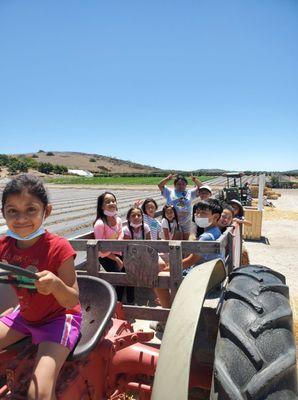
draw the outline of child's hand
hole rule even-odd
[[[134,206],[137,207],[141,207],[141,206],[143,202],[143,200],[139,199],[135,201]]]
[[[169,180],[170,180],[176,177],[176,174],[169,174],[167,178]]]
[[[119,269],[119,271],[121,271],[123,267],[123,261],[118,257],[116,257],[115,260]]]
[[[39,272],[35,274],[40,278],[35,282],[35,286],[39,294],[48,295],[53,293],[56,289],[59,283],[60,279],[60,278],[51,272],[46,270]]]
[[[243,220],[237,219],[239,218],[234,218],[233,221],[234,222],[240,225],[241,224],[243,224]]]

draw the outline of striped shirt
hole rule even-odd
[[[161,228],[161,223],[156,219],[144,214],[144,223],[146,223],[149,227],[151,235],[151,239],[153,240],[157,240],[160,238]]]

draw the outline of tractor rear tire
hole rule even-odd
[[[257,265],[253,265],[236,269],[230,275],[221,312],[215,354],[213,378],[210,399],[215,400],[293,400],[298,399],[297,392],[297,385],[295,343],[293,332],[292,313],[289,303],[289,291],[286,285],[284,276],[268,268]]]

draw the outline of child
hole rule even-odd
[[[96,239],[110,239],[119,240],[123,239],[122,224],[121,220],[117,215],[117,201],[115,195],[110,192],[104,192],[97,198],[97,214],[94,223],[94,235]],[[99,252],[99,261],[103,268],[108,272],[123,272],[124,270],[122,252]],[[129,303],[134,303],[134,295],[131,287],[126,287],[127,301]],[[124,290],[124,286],[115,286],[118,301],[122,301]]]
[[[233,222],[234,216],[234,210],[232,206],[228,204],[223,204],[223,210],[221,214],[221,216],[218,222],[218,226],[222,233],[226,231],[227,227],[231,226]]]
[[[179,226],[177,214],[176,209],[171,205],[166,205],[163,207],[162,214],[162,219],[161,226],[163,231],[162,232],[162,238],[166,240],[177,240],[181,239]]]
[[[141,208],[137,207],[133,207],[128,210],[127,217],[127,226],[123,229],[124,239],[147,240],[151,240],[151,236],[150,229],[148,225],[149,224],[144,223],[143,212]]]
[[[204,233],[197,237],[198,241],[210,241],[216,240],[221,236],[221,232],[217,225],[221,215],[222,211],[222,207],[219,201],[215,199],[208,199],[198,203],[196,208],[195,221],[196,225],[204,229]],[[192,266],[197,265],[215,258],[214,254],[191,254],[182,260],[183,269],[187,269]]]
[[[155,214],[158,208],[158,206],[155,200],[151,198],[146,198],[141,207],[142,211],[143,211],[144,223],[145,223],[149,226],[152,240],[158,240],[160,237],[161,230],[161,226],[160,222],[156,219],[155,218]]]
[[[55,392],[55,386],[58,374],[68,355],[73,349],[79,337],[82,315],[79,300],[79,294],[74,265],[74,259],[76,254],[67,240],[46,231],[43,225],[45,219],[50,215],[52,208],[48,201],[48,197],[42,182],[34,176],[29,174],[22,174],[10,181],[4,189],[2,197],[2,212],[8,227],[7,236],[0,239],[0,260],[36,272],[38,279],[35,283],[36,293],[20,287],[15,289],[19,300],[19,309],[10,312],[4,316],[0,317],[0,349],[3,349],[28,335],[32,336],[33,343],[38,344],[38,351],[36,361],[28,391],[28,399],[56,399]]]
[[[195,188],[186,190],[186,187],[188,183],[185,177],[181,175],[176,176],[174,183],[174,189],[171,189],[166,186],[167,182],[175,177],[175,175],[171,174],[161,181],[158,185],[161,192],[162,196],[166,198],[167,204],[173,205],[177,211],[178,219],[182,235],[182,240],[188,240],[191,228],[191,220],[192,200],[199,196],[199,188],[203,185],[195,176],[191,176],[192,181],[196,184]]]
[[[234,212],[234,217],[233,221],[241,225],[242,224],[247,226],[251,226],[252,222],[245,219],[244,214],[244,210],[242,205],[240,201],[233,199],[234,200],[230,200],[230,203],[233,208]],[[250,262],[248,251],[244,243],[242,243],[242,247],[241,262],[240,261],[241,266],[244,265],[248,265]]]
[[[245,219],[244,214],[244,210],[242,205],[241,202],[235,199],[229,201],[234,210],[234,221],[240,224],[251,226],[252,224],[251,222]]]
[[[199,197],[199,201],[203,201],[206,200],[212,196],[212,190],[210,186],[208,185],[201,185],[198,191]],[[197,205],[197,203],[193,205],[192,220],[192,222],[195,222],[194,219],[195,214]],[[203,233],[203,231],[199,232],[202,233]]]

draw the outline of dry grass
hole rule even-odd
[[[94,172],[130,173],[149,173],[155,170],[155,168],[148,166],[135,163],[132,162],[99,155],[71,152],[58,152],[54,151],[52,157],[45,152],[34,153],[38,156],[35,161],[42,162],[50,162],[48,163],[63,165],[71,169],[79,169],[88,170]],[[33,153],[29,153],[25,155],[32,157]],[[90,159],[94,159],[96,162],[90,162]]]

